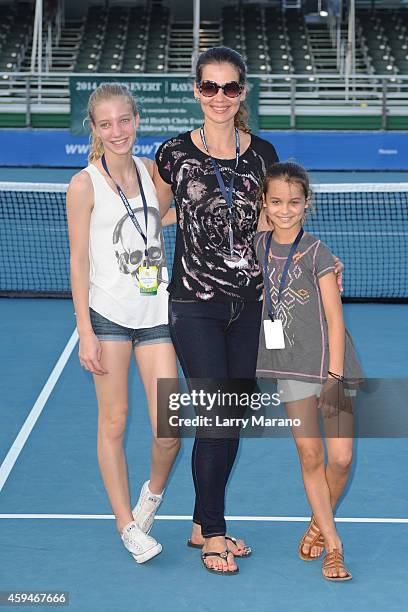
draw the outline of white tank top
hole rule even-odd
[[[131,220],[119,195],[113,191],[100,171],[92,163],[85,169],[90,175],[94,190],[94,205],[90,222],[90,241],[89,245],[90,273],[89,305],[94,310],[109,320],[128,328],[150,328],[168,322],[167,299],[168,301],[167,284],[159,279],[168,280],[168,275],[161,224],[159,205],[153,182],[146,167],[142,161],[134,157],[142,182],[148,207],[147,245],[150,264],[158,266],[159,284],[156,296],[140,295],[137,271],[142,262],[145,246],[143,239]],[[143,231],[146,227],[142,200],[140,195],[128,201]]]

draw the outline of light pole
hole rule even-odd
[[[200,48],[200,0],[194,0],[194,5],[193,28],[193,49],[191,71],[194,76],[195,68],[198,59]]]

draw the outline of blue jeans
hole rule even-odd
[[[176,300],[169,298],[169,318],[170,332],[177,355],[186,378],[255,379],[259,336],[262,308],[262,302],[237,302],[225,303]],[[196,496],[193,521],[201,526],[203,537],[210,537],[226,534],[226,526],[224,514],[226,485],[237,454],[239,439],[210,439],[198,437],[194,443],[192,458],[192,470]]]

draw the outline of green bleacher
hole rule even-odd
[[[203,1],[200,29],[200,50],[221,44],[234,48],[246,58],[249,73],[261,76],[261,126],[269,129],[294,127],[290,120],[290,105],[294,82],[297,108],[302,107],[301,127],[314,127],[319,123],[314,117],[317,112],[326,117],[319,124],[348,129],[359,126],[370,129],[384,127],[381,118],[382,77],[386,75],[391,114],[385,125],[397,130],[407,127],[408,105],[404,104],[408,83],[399,78],[408,76],[408,8],[379,8],[373,11],[370,3],[357,2],[356,21],[356,74],[362,77],[353,84],[360,96],[353,107],[344,104],[344,63],[339,62],[328,20],[310,19],[310,14],[298,9],[283,10],[279,2],[230,2],[219,0],[218,18],[206,21],[206,7]],[[45,8],[43,36],[43,71],[40,108],[33,110],[33,125],[67,126],[69,99],[68,76],[73,73],[106,74],[163,74],[190,73],[193,50],[193,30],[192,15],[174,17],[173,4],[163,0],[149,0],[136,6],[111,4],[100,0],[100,4],[88,6],[80,16],[70,20],[69,11],[59,33],[52,30],[51,49],[47,40],[47,14]],[[26,125],[25,109],[16,110],[16,103],[23,107],[27,94],[25,76],[17,77],[7,74],[18,72],[23,75],[31,71],[32,42],[34,18],[34,2],[11,1],[0,5],[0,100],[3,107],[0,125]],[[37,103],[38,83],[32,82],[30,95],[33,104]],[[341,28],[342,43],[347,44],[347,18]],[[52,121],[46,118],[45,105],[51,106]],[[373,104],[373,114],[359,112]],[[347,118],[358,111],[361,119]],[[268,75],[275,75],[269,85]],[[315,100],[322,100],[320,108]],[[18,113],[18,121],[13,118]]]
[[[187,32],[192,30],[192,22],[173,23],[171,12],[165,3],[156,0],[143,6],[111,6],[106,8],[105,3],[90,6],[80,23],[65,23],[65,32],[71,35],[71,43],[56,42],[52,54],[60,59],[50,66],[50,71],[119,73],[124,72],[179,72],[178,57],[192,56],[185,47],[189,45]],[[239,2],[220,7],[220,42],[243,53],[251,73],[318,75],[333,68],[329,60],[324,58],[324,27],[327,35],[327,45],[330,45],[328,27],[310,24],[301,10],[282,11],[278,6],[268,6],[263,3],[247,5]],[[408,9],[404,9],[356,10],[356,43],[361,52],[359,56],[359,71],[369,74],[408,74]],[[0,72],[28,71],[31,55],[33,20],[33,2],[10,2],[0,5]],[[181,31],[181,44],[170,36],[172,27]],[[217,24],[210,23],[207,28],[215,33]],[[184,28],[187,37],[182,36]]]

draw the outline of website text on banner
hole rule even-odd
[[[281,160],[291,159],[302,164],[310,170],[355,171],[393,171],[406,172],[408,167],[408,147],[406,146],[408,133],[328,132],[272,132],[260,131],[259,136],[274,144]],[[2,128],[0,132],[0,167],[56,167],[81,168],[85,166],[90,149],[89,134],[82,136],[71,135],[68,129],[39,129],[25,130]],[[134,149],[135,155],[153,158],[159,146],[166,138],[162,135],[142,136],[137,139]],[[372,177],[374,181],[389,181],[388,177]],[[346,175],[340,182],[350,180]],[[404,182],[405,178],[398,178]]]

